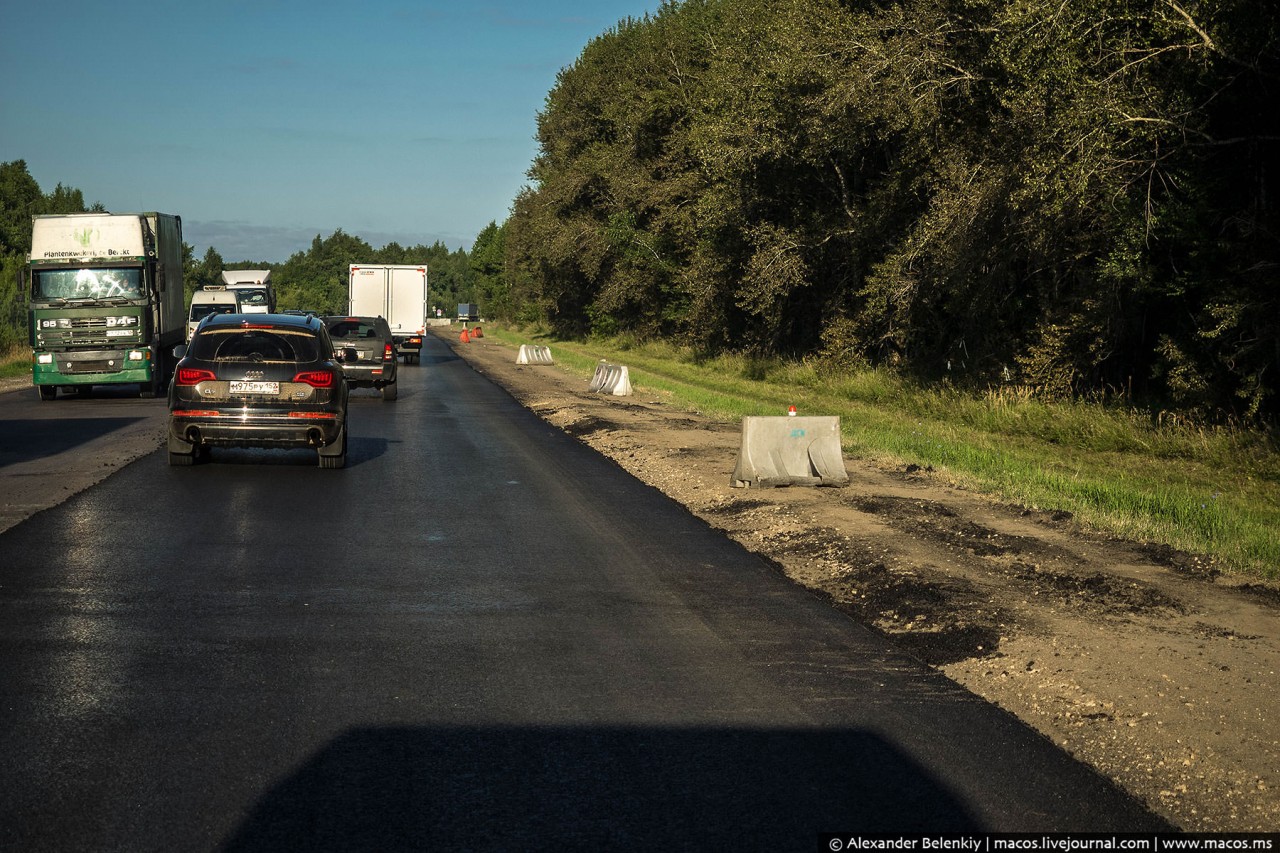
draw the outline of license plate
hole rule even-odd
[[[229,386],[229,393],[235,395],[278,395],[280,382],[256,381],[230,381]]]

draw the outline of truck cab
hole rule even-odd
[[[226,288],[237,295],[240,313],[275,313],[276,301],[274,288],[270,281],[271,270],[229,270],[221,273]]]

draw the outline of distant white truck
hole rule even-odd
[[[224,286],[214,285],[196,289],[193,293],[189,307],[186,336],[188,341],[201,320],[210,314],[227,313],[236,313],[240,310],[236,292]]]
[[[240,313],[274,313],[276,306],[274,287],[270,282],[271,270],[224,270],[222,276],[225,286],[237,294]]]
[[[350,264],[349,269],[349,313],[353,316],[383,316],[389,324],[399,354],[403,355],[406,363],[419,362],[428,309],[428,269],[426,263],[417,265]]]

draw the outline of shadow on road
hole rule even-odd
[[[0,421],[0,467],[22,462],[49,457],[80,446],[100,437],[142,421],[140,417],[94,417],[84,418],[67,417],[55,419],[14,419]]]
[[[381,728],[353,730],[338,738],[267,793],[225,845],[228,851],[464,849],[589,849],[610,850],[733,849],[810,849],[818,832],[961,832],[979,828],[966,809],[920,766],[875,735],[860,731],[682,730],[635,728]]]
[[[279,449],[224,447],[215,447],[210,450],[209,460],[204,464],[218,466],[282,466],[308,468],[317,466],[316,450],[306,448],[285,448]],[[384,455],[387,451],[391,442],[384,438],[372,436],[351,436],[348,440],[346,468],[354,467]]]

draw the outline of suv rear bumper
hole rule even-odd
[[[349,387],[372,387],[379,388],[395,382],[397,372],[395,364],[385,362],[376,365],[370,364],[348,363],[343,365],[343,372]]]
[[[244,419],[176,412],[170,416],[168,433],[170,452],[190,452],[198,446],[287,448],[292,447],[324,447],[340,440],[343,428],[342,420],[332,415],[313,417],[262,416]],[[189,446],[185,451],[181,445]]]

